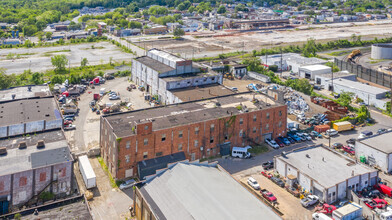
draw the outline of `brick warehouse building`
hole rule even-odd
[[[248,92],[239,94],[164,106],[102,116],[100,126],[100,140],[101,154],[113,177],[117,179],[121,179],[137,175],[138,162],[180,152],[184,152],[187,159],[194,160],[220,155],[229,155],[232,146],[240,146],[253,145],[264,142],[267,137],[273,138],[285,135],[287,119],[287,106],[275,102],[266,96]]]

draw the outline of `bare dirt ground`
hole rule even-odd
[[[239,33],[238,31],[229,30],[217,31],[213,32],[209,31],[200,32],[187,34],[183,40],[165,39],[158,39],[158,37],[140,38],[142,37],[132,37],[128,39],[138,46],[148,49],[155,48],[163,49],[181,56],[185,58],[197,58],[215,56],[219,54],[238,51],[250,51],[268,47],[292,45],[301,45],[310,38],[312,38],[319,42],[325,42],[330,40],[343,39],[350,39],[353,34],[362,36],[362,40],[385,37],[390,37],[392,34],[392,20],[383,20],[381,21],[376,21],[349,23],[323,24],[298,26],[297,28],[276,30],[251,31]]]
[[[300,199],[295,197],[283,188],[277,185],[270,180],[263,176],[259,173],[250,175],[257,180],[259,184],[261,189],[266,189],[274,194],[277,199],[278,203],[275,207],[284,214],[281,218],[288,220],[295,220],[297,219],[310,220],[313,212],[313,207],[308,209],[303,207],[300,203]],[[239,181],[243,181],[246,185],[248,177],[244,177]],[[259,190],[253,190],[258,194],[260,194]]]

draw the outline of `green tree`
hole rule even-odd
[[[337,99],[339,103],[343,106],[347,107],[351,104],[353,96],[354,96],[354,93],[350,92],[341,92],[340,95],[341,96]]]
[[[190,13],[193,13],[196,9],[194,6],[190,6],[188,9],[189,14]]]
[[[223,14],[226,13],[226,7],[222,5],[221,4],[217,10],[218,15],[219,14]]]
[[[174,29],[173,34],[175,37],[181,37],[181,36],[185,35],[185,34],[184,30],[178,27]]]
[[[315,57],[316,55],[317,49],[316,44],[314,39],[308,39],[306,44],[304,46],[303,51],[303,55],[306,57]]]
[[[32,74],[30,80],[30,82],[36,85],[39,85],[43,83],[44,82],[43,78],[43,74],[36,72]]]
[[[52,57],[51,58],[51,62],[54,67],[55,67],[55,71],[56,73],[60,73],[65,71],[65,66],[67,65],[68,61],[67,57],[63,54],[61,55],[56,55]]]
[[[49,40],[52,38],[53,33],[51,32],[46,32],[45,35],[46,39]]]
[[[0,89],[6,89],[10,87],[11,87],[12,83],[13,83],[12,78],[8,75],[5,74],[5,71],[2,67],[0,70]]]
[[[54,84],[62,84],[64,81],[64,77],[61,75],[55,74],[57,75],[52,76],[51,79],[51,83]]]
[[[81,66],[82,68],[86,66],[87,66],[88,62],[88,59],[87,58],[83,58],[81,61]]]
[[[184,3],[180,3],[177,7],[178,10],[181,11],[186,10],[186,7]]]
[[[36,35],[41,43],[42,39],[43,41],[44,34],[41,30],[40,32],[37,32]]]

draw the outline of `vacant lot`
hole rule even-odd
[[[71,67],[80,66],[81,61],[84,57],[88,59],[88,65],[94,65],[108,63],[111,57],[113,61],[121,62],[122,61],[130,61],[133,57],[133,55],[121,51],[121,49],[109,42],[99,42],[97,43],[89,43],[72,45],[51,47],[35,48],[26,48],[4,49],[0,49],[0,68],[6,69],[6,74],[13,74],[11,73],[19,74],[30,68],[33,72],[40,71],[44,71],[53,68],[51,61],[52,56],[63,54],[67,56]]]

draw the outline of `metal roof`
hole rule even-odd
[[[303,66],[299,68],[301,69],[305,69],[311,71],[326,70],[331,70],[331,67],[324,65],[306,65],[308,66]]]
[[[215,165],[214,166],[198,164],[178,163],[169,169],[149,180],[141,187],[140,191],[151,208],[157,219],[179,219],[183,220],[192,219],[216,219],[214,220],[245,219],[249,220],[256,219],[266,219],[270,220],[281,219],[272,209],[258,199],[246,189],[225,171]]]
[[[376,95],[381,93],[385,93],[389,91],[389,90],[384,89],[373,86],[367,85],[365,83],[361,83],[357,81],[348,80],[343,78],[340,78],[336,80],[335,79],[333,83],[336,85],[340,85],[340,86],[349,88],[355,90],[362,91],[362,92],[371,94]]]
[[[317,146],[305,147],[286,153],[285,156],[278,156],[276,159],[282,160],[296,169],[300,172],[308,176],[326,188],[329,188],[354,176],[362,175],[367,173],[376,172],[376,170],[355,162],[348,158],[333,152],[319,145]]]
[[[168,163],[172,163],[184,160],[186,159],[185,155],[183,151],[172,154],[155,158],[138,162],[138,169],[139,179],[144,179],[144,177],[155,174],[157,170],[167,168]]]
[[[163,73],[171,71],[175,69],[167,65],[156,60],[146,56],[142,56],[134,59],[135,60],[156,71],[159,73]]]
[[[156,49],[152,49],[148,51],[148,52],[156,55],[160,57],[162,57],[174,62],[183,61],[185,61],[185,59],[181,58],[164,51]]]
[[[389,132],[372,136],[362,139],[359,142],[364,144],[370,147],[380,151],[388,154],[392,153],[392,143],[388,141],[392,140],[392,133],[390,130]]]
[[[14,99],[22,99],[36,97],[42,97],[51,96],[51,94],[50,90],[48,86],[40,85],[33,85],[29,86],[25,86],[17,87],[1,90],[0,91],[0,102],[13,100],[12,96],[15,95]]]

